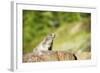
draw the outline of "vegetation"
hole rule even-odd
[[[90,39],[91,35],[91,14],[89,13],[72,12],[64,12],[48,11],[43,11],[27,10],[23,10],[23,53],[33,52],[31,51],[42,41],[44,37],[50,33],[54,32],[56,34],[56,38],[54,39],[53,50],[63,50],[73,52],[75,53],[81,51],[81,52],[85,51],[90,52],[91,50],[91,46],[90,42],[91,38]]]

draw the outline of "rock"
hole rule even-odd
[[[82,53],[77,53],[76,55],[79,61],[80,60],[87,60],[91,59],[91,52],[80,52]]]
[[[30,53],[23,55],[23,62],[37,62],[50,61],[58,61],[71,60],[77,60],[77,57],[72,53],[70,53],[66,51],[42,51],[42,55],[39,55],[32,52],[33,53]]]

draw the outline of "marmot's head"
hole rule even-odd
[[[52,33],[48,35],[48,38],[50,38],[54,39],[55,37],[55,33]]]

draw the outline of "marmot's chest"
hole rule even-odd
[[[45,50],[43,51],[49,50],[49,49],[52,45],[53,41],[51,39],[51,43],[50,41],[49,44],[47,40],[45,44],[41,43],[39,45],[36,49],[39,50]]]

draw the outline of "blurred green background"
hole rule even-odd
[[[23,52],[24,54],[30,52],[32,52],[33,48],[34,48],[42,41],[44,37],[48,35],[50,33],[54,33],[56,34],[56,38],[54,39],[53,50],[63,50],[73,52],[83,51],[87,51],[90,52],[91,50],[91,41],[90,43],[91,39],[91,14],[89,13],[72,12],[62,12],[58,11],[60,12],[52,11],[43,11],[27,10],[23,10]]]

